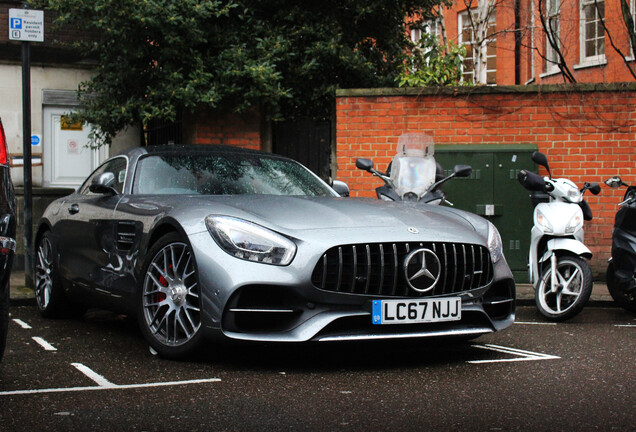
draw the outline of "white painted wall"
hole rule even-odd
[[[0,64],[0,112],[8,143],[9,154],[15,155],[23,153],[22,124],[22,87],[21,64]],[[90,77],[90,69],[60,68],[45,67],[31,65],[31,99],[32,135],[38,135],[44,139],[44,114],[42,96],[44,90],[77,90],[80,83]],[[116,154],[125,149],[139,145],[139,138],[140,134],[138,128],[129,128],[116,137],[111,147],[106,151],[102,152],[100,159]],[[34,166],[32,172],[33,186],[43,186],[43,166]],[[16,185],[23,185],[23,167],[13,167],[11,171],[12,179]],[[44,142],[39,145],[32,147],[32,155],[36,157],[43,154]],[[54,162],[43,158],[42,164],[50,164]],[[88,175],[91,167],[87,167]],[[73,107],[59,107],[71,109]]]

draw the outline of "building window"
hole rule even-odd
[[[561,7],[560,0],[546,0],[546,21],[548,34],[546,38],[546,72],[549,73],[558,71],[559,57],[558,53],[561,47],[560,31],[561,23]]]
[[[416,44],[420,42],[423,34],[427,34],[440,37],[441,33],[441,26],[439,20],[428,20],[424,22],[418,27],[411,28],[411,41]]]
[[[605,63],[605,40],[604,27],[602,21],[605,17],[605,13],[604,0],[581,0],[580,33],[581,63]]]
[[[458,15],[459,37],[459,43],[464,45],[466,51],[466,55],[463,59],[462,69],[463,81],[475,83],[494,85],[496,84],[496,39],[494,35],[496,30],[496,17],[494,13],[491,13],[487,23],[480,23],[476,14],[472,11],[472,22],[467,11]],[[485,25],[486,38],[483,40],[478,40],[475,35]],[[484,67],[479,68],[479,63],[480,56],[485,62]]]

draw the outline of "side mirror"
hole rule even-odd
[[[373,169],[374,168],[374,164],[372,160],[363,158],[358,158],[356,161],[356,166],[357,168],[365,171],[369,171]]]
[[[547,157],[546,155],[538,151],[536,151],[532,153],[531,157],[533,161],[539,165],[545,167],[548,172],[548,173],[551,178],[551,175]]]
[[[456,177],[469,177],[472,173],[472,167],[469,165],[455,165],[453,171]]]
[[[347,184],[341,181],[335,180],[334,179],[332,186],[333,189],[342,197],[349,197],[350,195],[350,190]]]
[[[624,184],[621,179],[621,178],[617,176],[607,179],[605,182],[606,185],[612,188],[616,188],[620,187]]]
[[[104,172],[93,179],[89,189],[92,193],[101,194],[116,195],[119,193],[114,189],[115,181],[115,175],[111,172]]]
[[[585,185],[585,189],[589,190],[592,194],[597,195],[601,192],[601,188],[599,184],[597,183],[586,183]]]

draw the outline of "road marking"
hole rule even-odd
[[[184,385],[217,382],[221,382],[221,379],[217,378],[212,378],[208,379],[204,379],[181,381],[162,382],[141,384],[119,385],[114,384],[111,386],[94,386],[82,387],[60,388],[39,389],[31,390],[21,390],[0,392],[0,396],[15,395],[25,395],[32,394],[53,393],[76,392],[84,391],[107,390],[114,390],[133,389],[155,387],[178,386]]]
[[[23,321],[19,319],[13,319],[13,321],[19,325],[24,329],[31,329],[32,327],[30,325]]]
[[[631,328],[636,327],[636,324],[625,324],[623,325],[614,325],[617,327],[626,327]]]
[[[40,337],[32,337],[32,339],[36,342],[43,348],[48,351],[57,351],[57,349],[53,346],[47,342],[47,341]]]
[[[157,387],[175,386],[206,383],[217,382],[221,382],[221,379],[217,378],[202,379],[181,381],[160,382],[139,384],[119,385],[113,383],[86,366],[80,363],[70,364],[98,384],[96,386],[61,388],[38,389],[30,390],[21,390],[0,392],[0,396],[13,395],[24,395],[31,394],[52,393],[75,392],[83,391],[106,390],[112,390],[131,389]]]
[[[73,366],[92,380],[102,387],[116,387],[116,385],[110,382],[104,377],[98,374],[86,366],[80,363],[72,363],[72,367]]]
[[[553,326],[557,325],[556,323],[548,322],[524,322],[516,321],[515,324],[528,325],[549,325]]]
[[[555,359],[560,359],[560,357],[512,348],[499,346],[490,344],[483,345],[472,345],[472,347],[504,353],[519,356],[515,358],[496,359],[488,360],[479,360],[467,361],[468,363],[475,364],[506,362],[533,361]]]

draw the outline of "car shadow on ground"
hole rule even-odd
[[[198,363],[209,363],[229,369],[252,370],[279,370],[283,369],[300,371],[319,370],[367,369],[371,370],[408,367],[461,362],[471,355],[471,342],[464,339],[437,339],[420,338],[394,341],[382,340],[375,341],[343,342],[269,343],[233,341],[208,341],[201,351],[194,356],[182,361]],[[95,332],[103,332],[114,345],[127,346],[131,349],[143,349],[147,355],[162,361],[167,361],[151,354],[134,318],[101,310],[91,309],[80,319]]]

